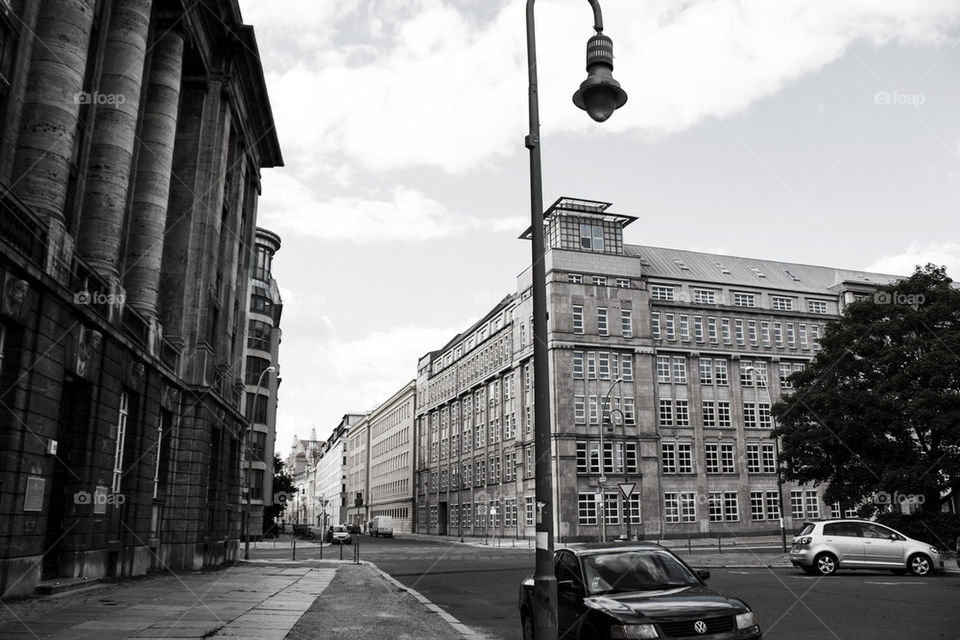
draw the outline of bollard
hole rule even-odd
[[[294,560],[295,562],[296,556],[296,540],[294,537],[292,540],[292,560]]]
[[[719,536],[718,539],[718,553],[722,553],[722,540]]]
[[[344,544],[342,540],[339,546],[339,560],[343,561],[343,548]]]
[[[692,552],[691,545],[691,540],[692,539],[688,538],[688,553],[690,553]]]

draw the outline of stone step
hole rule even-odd
[[[61,577],[43,581],[37,584],[35,591],[36,595],[55,595],[66,592],[84,589],[100,584],[101,579],[90,579],[83,577]]]

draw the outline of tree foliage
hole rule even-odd
[[[880,288],[873,296],[850,304],[839,319],[828,324],[821,340],[821,350],[807,368],[790,376],[796,390],[771,409],[779,425],[773,434],[782,438],[782,458],[786,478],[806,483],[830,483],[824,495],[828,502],[838,502],[845,508],[860,507],[862,515],[873,515],[886,504],[911,500],[925,511],[940,511],[942,500],[950,491],[960,496],[960,294],[942,267],[918,267],[911,277]]]
[[[263,513],[263,530],[266,531],[272,530],[276,523],[282,516],[285,511],[291,495],[294,491],[293,481],[291,477],[284,472],[283,462],[278,456],[274,455],[273,502],[270,506],[265,506]]]

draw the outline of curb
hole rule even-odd
[[[452,628],[464,638],[470,640],[485,640],[485,636],[476,632],[443,609],[432,602],[413,588],[406,586],[372,563],[367,561],[360,562],[369,566],[377,572],[385,579],[397,588],[410,594],[429,610],[438,615],[441,619],[450,624]]]

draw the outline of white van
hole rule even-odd
[[[369,535],[378,537],[383,536],[393,537],[393,527],[392,516],[375,516],[371,522],[368,531]]]

